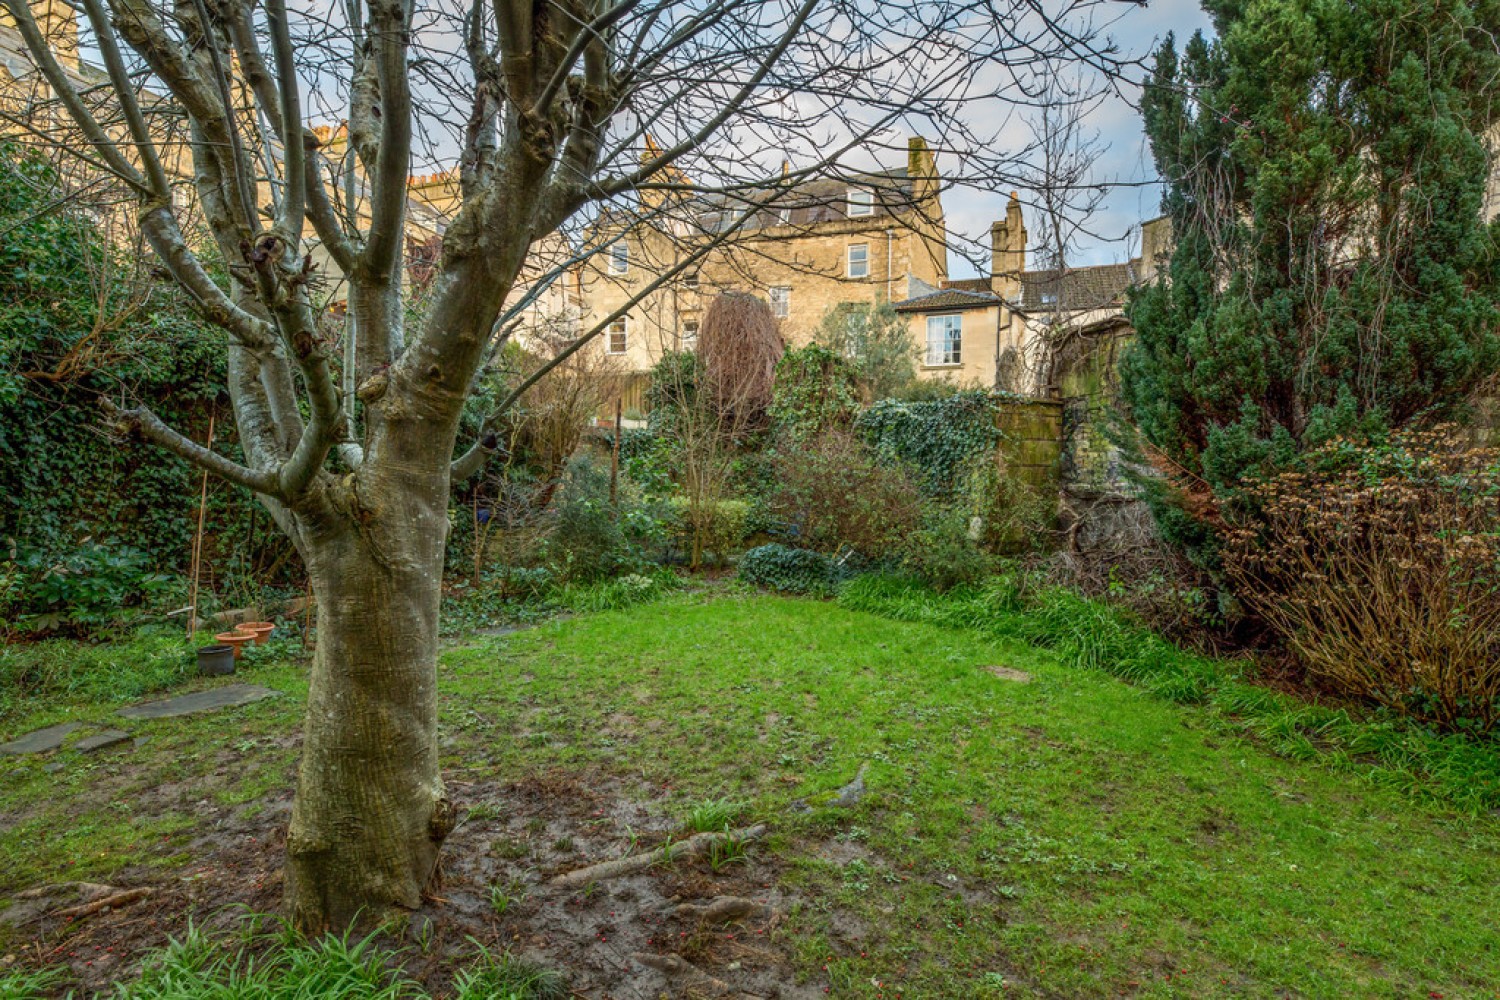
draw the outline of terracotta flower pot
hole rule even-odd
[[[274,630],[275,626],[273,622],[244,622],[237,626],[238,631],[253,633],[256,645],[261,645],[267,642],[270,633]]]
[[[234,656],[237,660],[242,654],[242,647],[254,641],[256,637],[254,633],[235,630],[214,635],[216,642],[231,646],[234,651]]]

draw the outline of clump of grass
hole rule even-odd
[[[684,826],[688,829],[699,833],[727,831],[744,810],[743,804],[726,798],[718,798],[705,801],[692,807],[687,816]]]
[[[118,1000],[201,1000],[208,997],[287,997],[338,997],[342,1000],[424,1000],[426,994],[417,983],[391,970],[387,962],[395,954],[376,945],[373,935],[360,939],[330,935],[311,942],[298,942],[288,931],[274,936],[272,946],[256,956],[242,943],[237,949],[212,940],[199,929],[191,926],[185,936],[145,962],[139,982],[116,987]]]
[[[1500,805],[1500,757],[1492,743],[1461,736],[1445,736],[1378,712],[1361,713],[1309,703],[1246,683],[1243,663],[1205,657],[1182,649],[1129,617],[1129,613],[1058,587],[1029,588],[1016,576],[996,577],[979,587],[957,588],[941,596],[914,578],[870,575],[846,583],[839,594],[840,606],[897,620],[974,630],[999,640],[1020,640],[1053,651],[1064,663],[1105,672],[1138,685],[1167,700],[1206,707],[1226,726],[1256,739],[1281,756],[1339,766],[1368,781],[1477,813]]]
[[[550,596],[550,602],[563,609],[578,613],[591,613],[623,609],[657,600],[681,586],[681,582],[675,574],[663,567],[647,574],[632,574],[590,583],[570,583],[557,588]]]
[[[61,969],[50,969],[38,971],[12,970],[0,971],[0,998],[7,1000],[41,1000],[45,997],[53,997],[59,995],[57,991],[64,977]],[[72,997],[71,992],[66,995]]]
[[[524,901],[528,894],[526,886],[518,880],[512,880],[504,885],[496,884],[491,886],[489,896],[491,909],[495,916],[502,917],[512,907]]]
[[[474,966],[459,975],[454,984],[454,1000],[566,1000],[570,993],[564,978],[560,973],[527,961],[507,952],[494,954],[480,946],[481,957]]]
[[[286,926],[262,933],[260,918],[254,918],[245,937],[218,943],[195,927],[146,960],[138,982],[115,985],[115,1000],[298,1000],[302,998],[337,998],[341,1000],[432,1000],[422,985],[402,974],[397,965],[400,951],[379,947],[373,935],[362,938],[330,935],[310,942],[301,940]],[[453,1000],[566,1000],[569,992],[562,974],[528,962],[506,952],[493,953],[473,941],[479,957],[473,966],[459,974],[454,984]],[[0,972],[0,999],[33,1000],[56,996],[63,970],[25,971]]]
[[[721,841],[710,845],[709,852],[709,861],[711,869],[716,873],[724,870],[730,865],[738,863],[742,864],[748,862],[748,851],[743,841],[733,836],[727,836]]]

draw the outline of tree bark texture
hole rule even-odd
[[[297,792],[288,836],[285,907],[297,926],[309,932],[380,922],[392,911],[416,908],[433,873],[441,844],[453,825],[453,811],[444,789],[437,757],[436,663],[441,574],[446,533],[445,475],[413,470],[408,479],[351,491],[354,528],[341,524],[325,537],[311,531],[305,548],[317,601],[318,643],[312,671]]]

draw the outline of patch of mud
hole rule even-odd
[[[676,862],[576,889],[550,887],[548,877],[602,861],[651,850],[687,834],[674,828],[671,808],[643,785],[637,789],[600,775],[554,771],[511,782],[450,780],[450,793],[460,806],[459,823],[445,847],[439,877],[402,939],[404,971],[439,996],[475,957],[475,942],[492,949],[503,948],[566,974],[575,996],[609,1000],[640,1000],[704,996],[805,1000],[826,995],[823,981],[798,984],[782,923],[797,901],[779,889],[779,865],[763,843],[747,844],[743,857],[715,868],[709,859]],[[74,980],[62,985],[86,996],[135,975],[143,956],[186,930],[189,920],[213,934],[240,928],[246,912],[274,913],[280,902],[284,837],[292,801],[288,790],[242,806],[218,806],[179,787],[161,789],[161,804],[195,798],[202,831],[187,847],[185,867],[135,867],[111,878],[114,889],[149,888],[150,894],[120,908],[65,921],[43,916],[12,931],[6,949],[23,966],[68,965]]]

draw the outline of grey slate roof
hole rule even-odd
[[[915,208],[912,182],[904,170],[886,173],[859,175],[844,179],[816,179],[799,183],[780,199],[776,208],[761,209],[753,213],[743,228],[748,231],[787,225],[803,227],[823,223],[853,220],[865,222],[911,211]],[[688,202],[689,210],[698,217],[705,230],[712,232],[729,223],[745,209],[745,199],[716,194],[696,196]],[[852,189],[868,189],[873,195],[872,214],[850,217],[847,212],[847,194]],[[753,196],[760,198],[766,197],[758,192]]]
[[[999,296],[992,293],[947,288],[894,303],[891,307],[897,312],[912,313],[989,308],[1001,304],[1004,300]]]
[[[1139,261],[1126,263],[1073,268],[1064,271],[1046,270],[1023,272],[1020,277],[1022,292],[1019,306],[1023,312],[1036,312],[1085,310],[1122,304],[1128,288],[1139,281]]]

